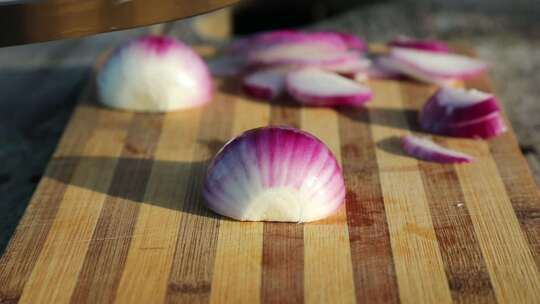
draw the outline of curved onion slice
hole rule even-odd
[[[450,86],[455,83],[456,78],[448,77],[441,77],[429,74],[421,70],[415,69],[398,61],[393,58],[387,57],[380,57],[377,62],[380,68],[383,72],[390,73],[391,77],[392,73],[397,76],[387,78],[392,79],[400,79],[405,75],[411,78],[421,81],[438,85],[444,87]]]
[[[455,78],[462,79],[478,75],[487,69],[487,65],[482,61],[472,58],[456,54],[437,53],[406,48],[392,47],[389,56],[401,69],[406,67],[410,71],[402,71],[408,74],[413,71],[431,78]]]
[[[437,129],[431,130],[432,132],[444,135],[456,137],[477,138],[488,139],[499,135],[507,131],[507,128],[504,121],[499,112],[493,112],[493,113],[478,119],[460,123],[441,125]]]
[[[350,78],[354,77],[357,73],[362,72],[366,72],[371,65],[371,61],[369,59],[361,57],[354,61],[348,61],[336,64],[332,64],[326,65],[321,66],[322,69],[340,74]]]
[[[213,93],[212,80],[207,65],[193,50],[181,42],[171,37],[153,36],[147,36],[129,42],[116,49],[97,75],[97,84],[99,96],[102,103],[111,107],[134,111],[160,112],[169,111],[200,106],[211,101]]]
[[[310,222],[327,217],[342,205],[345,195],[345,187],[341,169],[333,154],[320,140],[305,132],[291,128],[279,127],[267,127],[248,131],[226,144],[216,156],[210,166],[205,180],[203,192],[208,208],[219,214],[242,221]]]
[[[358,107],[363,105],[372,98],[372,92],[369,88],[354,81],[330,72],[325,71],[314,68],[307,68],[302,70],[294,71],[288,75],[286,84],[288,92],[298,101],[303,104],[309,106],[338,106],[342,105]]]
[[[443,163],[468,163],[473,161],[472,157],[463,153],[451,150],[443,147],[427,139],[417,137],[410,135],[402,137],[401,143],[404,150],[410,155],[418,159]]]
[[[279,44],[251,52],[248,57],[248,62],[253,65],[321,65],[342,64],[348,62],[357,61],[359,56],[356,52],[337,49],[333,46],[325,43],[314,42],[312,43],[301,43]]]
[[[482,118],[494,112],[500,111],[496,98],[491,94],[486,93],[473,89],[469,90],[454,88],[442,88],[433,95],[423,107],[419,116],[419,120],[422,127],[427,130],[438,130],[443,125],[461,123]]]
[[[393,40],[389,42],[389,46],[415,49],[433,52],[448,53],[450,50],[447,44],[441,41],[433,40],[423,40],[415,39],[403,36],[398,36]]]
[[[368,68],[367,72],[368,78],[373,79],[391,79],[395,80],[399,79],[404,78],[404,74],[400,71],[397,68],[393,67],[393,63],[388,61],[390,60],[386,57],[377,57],[372,60],[372,65]]]
[[[270,100],[280,95],[284,91],[287,74],[294,68],[291,67],[278,67],[274,68],[263,69],[252,73],[246,76],[243,81],[243,90],[249,95],[256,98]]]

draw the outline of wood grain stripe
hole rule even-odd
[[[34,303],[39,302],[62,303],[68,302],[74,287],[86,253],[92,233],[100,213],[103,202],[106,198],[105,194],[111,181],[116,164],[115,160],[99,158],[99,155],[118,155],[122,149],[122,141],[126,136],[126,131],[133,114],[105,111],[99,115],[97,125],[88,141],[84,152],[79,155],[66,158],[77,163],[74,175],[69,179],[65,181],[68,185],[40,255],[24,289],[21,299],[21,303]],[[108,122],[115,121],[114,127]]]
[[[178,231],[184,208],[190,170],[193,166],[191,162],[196,145],[197,129],[189,126],[198,125],[201,117],[202,108],[169,113],[165,116],[158,145],[154,156],[154,160],[143,204],[140,208],[125,266],[115,302],[120,303],[161,303],[165,301],[168,283],[168,275],[172,266]]]
[[[213,268],[215,258],[220,221],[218,216],[204,207],[201,194],[203,182],[208,162],[229,139],[231,135],[232,122],[234,118],[234,102],[231,96],[223,94],[217,94],[214,102],[205,108],[198,130],[197,143],[191,159],[195,163],[191,165],[187,186],[188,190],[184,198],[184,204],[182,216],[178,230],[173,263],[169,276],[169,281],[166,298],[166,303],[207,303],[210,297]],[[219,81],[216,85],[222,85]],[[230,86],[232,84],[222,84]]]
[[[71,180],[77,166],[76,157],[82,154],[100,116],[95,106],[81,103],[75,110],[69,124],[59,143],[58,147],[49,164],[24,215],[20,222],[14,235],[0,260],[0,303],[7,302],[17,302],[22,294],[24,286],[30,276],[44,245],[65,192],[68,185],[67,181]],[[90,120],[84,118],[90,116],[96,119]]]
[[[262,274],[262,303],[304,303],[304,293],[303,286],[304,282],[303,273],[304,265],[303,224],[274,223],[268,222],[264,224]],[[299,128],[300,124],[300,109],[286,105],[273,105],[271,112],[271,125]]]
[[[466,204],[454,166],[421,161],[418,165],[428,200],[433,224],[441,252],[454,303],[496,303],[495,294],[490,279]],[[415,129],[418,123],[418,115],[417,111],[434,92],[435,88],[429,89],[424,85],[416,83],[402,84],[402,99],[411,129]],[[439,139],[442,145],[446,145],[446,140]]]
[[[507,193],[517,218],[526,236],[538,269],[540,270],[540,193],[536,184],[533,178],[529,167],[519,148],[517,139],[507,118],[506,120],[509,131],[502,135],[487,142],[492,156],[496,163],[498,171],[501,177]],[[474,88],[488,92],[494,92],[493,88],[487,76],[483,76],[466,81],[466,87]]]
[[[305,302],[310,303],[355,303],[356,299],[354,285],[347,219],[345,206],[342,206],[335,214],[326,219],[304,225],[304,282]],[[336,112],[331,109],[321,109],[307,108],[302,110],[301,119],[301,125],[304,130],[313,134],[323,141],[332,151],[341,164],[338,118]]]
[[[159,114],[135,114],[129,127],[128,134],[113,177],[95,229],[91,238],[88,250],[74,291],[71,299],[71,303],[104,303],[113,301],[120,281],[140,206],[152,166],[152,157],[158,140],[163,116]]]
[[[263,223],[259,222],[249,223],[236,221],[228,219],[222,219],[220,226],[216,258],[214,265],[214,275],[212,281],[211,303],[260,303],[260,296],[262,265]],[[270,107],[268,103],[255,102],[237,98],[235,102],[235,120],[233,126],[233,135],[237,136],[247,130],[268,125],[270,113]]]
[[[374,100],[370,105],[370,117],[373,140],[379,144],[376,153],[381,185],[384,201],[398,283],[400,298],[403,303],[448,303],[452,302],[451,296],[444,269],[444,265],[433,226],[429,206],[421,176],[418,170],[418,164],[415,159],[396,153],[396,147],[385,147],[381,145],[394,138],[408,133],[409,126],[406,115],[402,108],[400,87],[398,83],[387,81],[374,81],[369,84],[377,94]]]
[[[345,109],[339,119],[341,147],[344,175],[348,191],[346,205],[348,226],[357,303],[399,303],[399,296],[383,198],[380,182],[375,151],[376,145],[372,138],[369,123],[369,115],[366,109],[357,110]]]

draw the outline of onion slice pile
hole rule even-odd
[[[328,107],[339,106],[348,106],[359,107],[363,105],[372,98],[372,92],[368,87],[349,79],[333,73],[314,68],[306,68],[290,73],[287,77],[286,83],[289,94],[304,105],[311,106],[324,106]]]
[[[345,195],[345,186],[341,168],[333,154],[320,140],[305,132],[291,128],[279,127],[266,127],[248,131],[226,144],[216,156],[209,167],[204,184],[203,193],[208,208],[219,214],[242,221],[311,222],[327,217],[342,205]]]
[[[469,163],[473,161],[472,157],[466,154],[460,152],[445,148],[437,144],[430,140],[409,135],[402,138],[401,143],[404,150],[410,155],[418,159],[442,163]]]
[[[507,129],[500,112],[500,108],[496,99],[493,95],[473,89],[469,90],[455,88],[443,87],[434,94],[424,105],[419,115],[419,121],[422,128],[427,131],[438,134],[459,137],[482,138],[490,138],[504,133]]]

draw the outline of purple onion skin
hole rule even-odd
[[[203,193],[208,207],[219,214],[243,221],[266,221],[307,222],[321,219],[336,211],[343,203],[345,195],[345,186],[341,169],[336,159],[328,148],[317,138],[305,132],[296,129],[284,127],[265,127],[248,131],[226,144],[218,153],[210,165],[205,181]],[[295,199],[285,200],[286,204],[277,206],[280,197],[290,197]],[[276,197],[276,207],[272,199],[261,200],[261,197]]]

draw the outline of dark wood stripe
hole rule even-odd
[[[537,267],[540,271],[540,193],[533,178],[527,162],[519,148],[518,141],[510,125],[508,125],[509,131],[502,135],[488,141],[491,153],[496,163],[498,171],[501,177],[517,218],[529,244],[532,253]],[[494,92],[493,87],[487,76],[482,76],[474,79],[468,80],[465,86],[488,92]]]
[[[355,110],[345,109],[339,119],[343,171],[347,189],[346,207],[352,260],[357,301],[359,303],[399,303],[399,294],[390,240],[378,170],[375,148],[369,124],[369,115],[366,109]]]
[[[75,158],[62,158],[63,155],[69,156],[82,154],[99,118],[97,112],[84,105],[79,105],[77,111],[94,112],[84,114],[89,115],[94,114],[95,120],[76,119],[69,124],[60,142],[56,155],[62,153],[60,157],[53,156],[35,193],[24,215],[18,225],[17,229],[0,261],[0,303],[5,303],[17,302],[41,252],[54,219],[67,187],[66,181],[70,180],[74,173],[77,166]],[[78,117],[76,112],[73,117]]]
[[[263,303],[303,303],[304,299],[304,280],[303,276],[304,272],[304,251],[303,224],[275,223],[268,223],[264,223],[263,242],[263,259],[261,299]],[[274,105],[271,110],[271,125],[284,126],[299,128],[300,124],[300,109],[285,105]]]
[[[496,303],[495,295],[484,259],[475,233],[473,224],[467,208],[456,171],[454,166],[419,161],[419,169],[428,201],[433,225],[441,253],[453,301],[457,303]],[[434,90],[426,90],[426,85],[411,83],[402,85],[402,96],[404,105],[408,108],[419,109],[428,98]],[[417,111],[409,111],[407,115],[408,122],[412,129],[418,128]]]
[[[77,284],[71,299],[71,303],[108,303],[113,302],[125,263],[137,217],[140,204],[144,198],[146,187],[151,171],[153,161],[151,159],[159,139],[163,115],[151,114],[135,114],[129,128],[127,137],[110,186],[86,255]]]
[[[208,161],[195,163],[191,165],[188,189],[183,206],[183,215],[179,226],[178,235],[174,258],[174,262],[169,275],[169,283],[166,298],[166,303],[208,303],[210,295],[213,269],[218,237],[220,217],[206,209],[203,204],[202,187],[208,162],[218,151],[230,138],[234,115],[234,99],[226,97],[221,95],[205,109],[199,126],[200,132],[198,136],[199,147],[194,152],[197,159],[206,158]],[[232,83],[226,83],[224,85],[230,87]],[[237,89],[233,87],[231,91]]]

